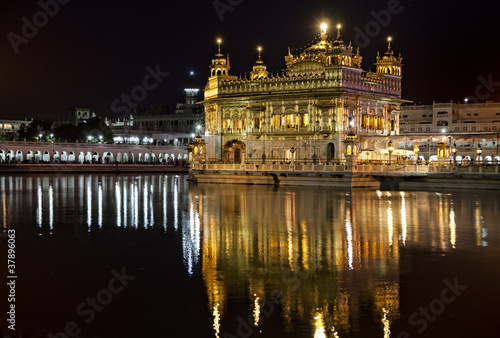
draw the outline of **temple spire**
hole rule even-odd
[[[222,39],[220,38],[217,39],[218,49],[218,54],[221,54],[221,47]]]
[[[327,38],[328,25],[326,23],[322,23],[324,24],[321,24],[321,38],[324,42]]]

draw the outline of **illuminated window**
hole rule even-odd
[[[280,128],[281,126],[281,115],[274,115],[273,118],[273,127],[276,128]]]

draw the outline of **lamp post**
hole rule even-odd
[[[389,165],[391,165],[392,161],[392,154],[394,150],[393,146],[393,142],[391,141],[390,140],[388,144],[389,160]]]
[[[419,145],[417,141],[414,145],[414,149],[412,150],[414,150],[415,162],[415,170],[418,171],[418,161]]]
[[[41,143],[42,137],[44,135],[40,134],[39,134],[39,140]]]
[[[479,143],[476,150],[478,157],[478,162],[480,166],[481,164],[481,157],[482,149]]]
[[[295,148],[292,146],[290,150],[292,159],[292,165],[294,165],[294,158]]]
[[[456,155],[457,151],[456,144],[453,144],[452,148],[453,164],[456,168]]]

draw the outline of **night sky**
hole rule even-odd
[[[483,99],[500,100],[500,31],[498,6],[494,1],[473,2],[402,0],[364,1],[320,1],[218,0],[219,14],[214,7],[214,0],[152,1],[130,1],[58,0],[41,0],[45,3],[58,4],[58,12],[52,17],[43,15],[38,0],[3,0],[0,4],[0,118],[22,119],[26,117],[66,119],[70,107],[90,107],[100,116],[119,117],[124,115],[111,109],[113,102],[142,84],[149,67],[170,75],[159,77],[162,82],[147,92],[147,97],[140,104],[168,104],[173,112],[176,102],[182,101],[182,91],[189,78],[189,72],[193,70],[200,89],[204,88],[209,72],[208,66],[216,49],[216,36],[223,38],[222,53],[229,53],[233,74],[249,73],[257,57],[256,46],[263,45],[263,59],[271,72],[284,69],[287,48],[301,48],[318,38],[320,21],[330,21],[332,41],[335,36],[334,25],[343,24],[342,37],[345,42],[358,41],[359,31],[366,32],[369,25],[371,38],[362,46],[363,68],[368,69],[375,61],[376,51],[385,52],[387,35],[393,36],[393,49],[403,57],[403,98],[419,103],[446,102],[476,96],[476,89],[489,79],[497,83],[479,91]],[[24,29],[31,37],[23,37],[23,16],[32,24],[34,15],[39,23],[38,33]],[[384,27],[376,22],[374,12],[386,11],[392,4],[394,13],[389,17],[382,15]],[[15,35],[17,54],[11,41]],[[157,83],[150,79],[151,88]]]

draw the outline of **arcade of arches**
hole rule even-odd
[[[33,142],[0,142],[0,163],[78,163],[82,164],[87,163],[140,163],[151,164],[160,163],[175,164],[188,159],[187,150],[183,147],[141,146],[113,145],[75,144],[40,143]]]

